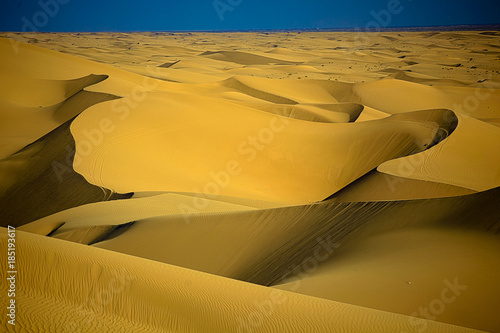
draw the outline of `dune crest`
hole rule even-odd
[[[437,182],[478,191],[483,191],[500,186],[500,156],[496,154],[490,154],[500,143],[500,132],[499,128],[465,115],[457,113],[458,125],[452,134],[435,146],[414,156],[406,157],[386,162],[378,166],[377,170],[381,172],[396,176],[420,180]]]

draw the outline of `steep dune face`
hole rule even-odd
[[[126,194],[116,194],[109,190],[90,184],[79,174],[73,170],[73,162],[75,151],[75,142],[70,132],[70,120],[19,151],[0,161],[0,199],[2,203],[2,208],[0,213],[2,226],[12,225],[16,227],[54,213],[73,207],[92,202],[131,197]]]
[[[0,98],[1,138],[0,155],[0,198],[2,202],[1,219],[1,226],[18,226],[71,207],[97,201],[129,197],[130,195],[119,195],[90,184],[79,174],[74,171],[73,166],[75,143],[69,129],[73,119],[90,106],[103,102],[118,99],[114,94],[87,91],[90,87],[108,79],[109,75],[96,75],[88,73],[81,77],[73,79],[61,79],[62,75],[56,71],[44,76],[43,71],[51,68],[68,69],[80,75],[86,72],[74,64],[85,66],[85,62],[73,57],[64,56],[58,57],[58,53],[22,44],[15,48],[9,48],[9,40],[1,39],[0,44],[2,51],[2,90]],[[26,66],[32,68],[33,72],[26,72]],[[29,63],[23,64],[22,58]]]
[[[472,327],[492,332],[498,330],[498,322],[495,318],[496,309],[500,306],[499,301],[500,291],[496,282],[500,276],[496,253],[500,250],[497,236],[467,230],[435,228],[418,228],[390,232],[371,236],[360,241],[343,246],[338,249],[337,255],[316,270],[304,269],[297,269],[294,276],[287,276],[276,288],[372,308],[387,311],[450,323],[466,327]],[[471,304],[482,304],[484,310],[465,316]]]
[[[330,255],[341,244],[348,243],[367,234],[385,232],[400,228],[433,226],[474,229],[483,232],[498,232],[499,228],[496,212],[484,209],[499,204],[498,189],[482,193],[450,198],[385,202],[351,203],[329,203],[262,210],[221,211],[217,213],[197,213],[193,210],[182,215],[175,214],[137,220],[128,231],[114,238],[100,242],[95,246],[194,269],[265,285],[271,285],[283,279],[283,273],[295,265],[300,266],[303,260],[313,255],[319,245],[321,253]],[[419,210],[429,212],[424,217],[418,217]],[[482,223],[475,223],[473,217],[480,217]]]
[[[500,138],[500,90],[498,53],[481,51],[498,45],[498,35],[475,32],[403,32],[366,34],[329,32],[321,33],[264,33],[12,34],[0,40],[0,225],[16,226],[18,251],[17,330],[35,331],[254,332],[468,332],[477,329],[498,332],[499,264],[500,161],[496,153]],[[6,230],[0,230],[0,246],[7,246]],[[0,327],[13,331],[1,315]]]

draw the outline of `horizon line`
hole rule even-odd
[[[178,30],[108,30],[86,31],[81,30],[77,31],[0,31],[0,32],[4,33],[86,33],[139,33],[143,32],[162,33],[187,33],[192,32],[215,33],[219,32],[223,33],[234,32],[374,32],[407,31],[411,32],[426,31],[474,31],[489,30],[500,31],[500,23],[493,23],[491,24],[466,24],[444,25],[410,26],[381,27],[379,28],[362,28],[358,27],[352,28],[345,27],[335,28],[297,28],[289,29],[285,28],[269,29],[264,28],[260,29],[222,29]],[[489,29],[480,29],[487,27]]]

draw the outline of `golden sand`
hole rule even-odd
[[[470,332],[478,330],[500,332],[499,206],[500,202],[500,92],[499,34],[478,32],[386,32],[365,34],[363,46],[354,32],[254,33],[25,33],[4,33],[0,38],[0,174],[1,226],[16,226],[16,326],[9,324],[4,313],[0,319],[0,330],[15,332]],[[7,229],[1,228],[0,247],[7,248]],[[7,296],[9,285],[2,282],[0,293]],[[7,262],[6,251],[1,250],[2,263]],[[9,275],[2,269],[2,281]]]

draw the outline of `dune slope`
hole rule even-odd
[[[302,332],[309,329],[318,332],[346,331],[355,332],[398,332],[423,325],[436,332],[474,332],[469,329],[428,321],[414,321],[409,317],[364,308],[267,288],[112,252],[17,231],[17,245],[23,250],[19,252],[19,278],[17,288],[16,302],[23,305],[18,308],[16,330],[61,331],[78,329],[87,331],[182,332],[192,332],[196,331],[241,332],[248,330],[272,332]],[[0,245],[5,248],[7,240],[4,228],[0,238]],[[11,329],[2,317],[0,324],[7,330]],[[1,292],[6,293],[6,284],[1,284]],[[63,277],[66,283],[59,283]]]

